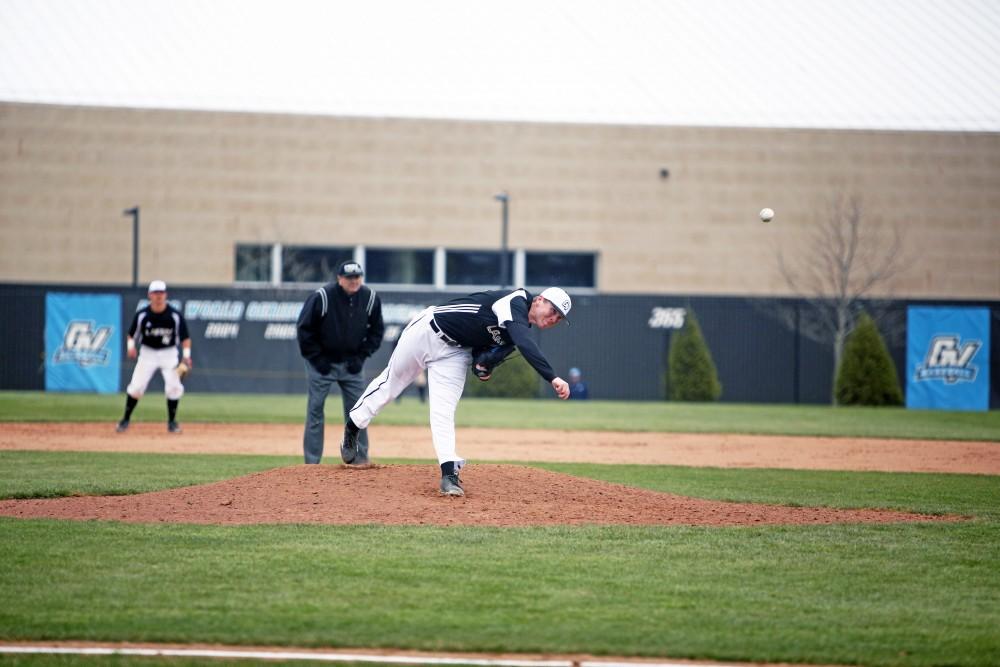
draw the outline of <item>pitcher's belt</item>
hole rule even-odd
[[[450,346],[457,347],[462,347],[462,345],[442,331],[433,318],[430,321],[430,327],[441,340]]]

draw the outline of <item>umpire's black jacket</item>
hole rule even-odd
[[[301,354],[323,375],[329,372],[333,363],[350,362],[354,360],[362,361],[373,354],[381,345],[384,329],[380,297],[371,289],[364,285],[351,297],[335,282],[331,282],[311,294],[306,300],[300,313],[297,325],[297,336]]]

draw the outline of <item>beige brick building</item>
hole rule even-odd
[[[509,247],[516,250],[515,277],[523,280],[533,253],[559,251],[594,257],[593,288],[602,293],[790,294],[777,269],[775,252],[807,257],[810,231],[825,219],[832,197],[853,194],[862,198],[865,225],[897,226],[904,232],[907,269],[881,291],[899,297],[1000,299],[1000,133],[799,130],[475,122],[72,107],[0,103],[0,281],[126,285],[132,278],[132,225],[122,209],[141,206],[140,283],[159,277],[175,285],[230,285],[237,279],[237,246],[278,248],[317,246],[349,247],[362,256],[370,247],[420,251],[434,263],[433,284],[449,284],[443,268],[447,252],[499,248],[501,208],[493,196],[504,190],[510,194]],[[764,226],[756,214],[765,205],[778,212],[773,222]]]

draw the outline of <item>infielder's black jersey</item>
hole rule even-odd
[[[515,344],[524,357],[541,376],[550,382],[557,376],[537,345],[530,331],[531,324],[527,318],[532,297],[524,288],[512,290],[495,290],[475,293],[454,299],[445,304],[434,307],[434,320],[443,332],[461,345],[475,349],[495,346]]]
[[[189,336],[186,322],[181,314],[167,303],[166,309],[159,313],[153,312],[148,305],[136,312],[128,331],[129,337],[135,338],[137,345],[144,345],[151,348],[158,349],[176,347],[179,341],[187,340]]]

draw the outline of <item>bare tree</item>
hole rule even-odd
[[[810,307],[798,324],[800,333],[818,342],[832,342],[834,358],[834,385],[842,357],[845,340],[854,327],[861,308],[860,301],[869,297],[875,288],[888,282],[904,268],[902,234],[898,226],[887,230],[865,220],[861,198],[857,195],[837,195],[831,202],[827,216],[813,229],[804,252],[787,259],[780,247],[777,252],[778,267],[786,283],[794,293],[804,298]],[[831,390],[832,402],[836,404],[836,392]],[[788,323],[788,312],[781,317]]]

